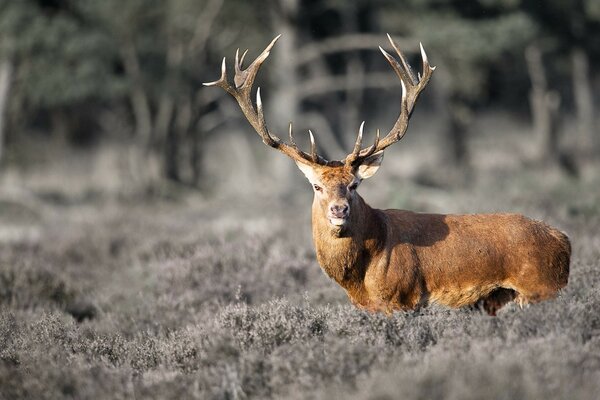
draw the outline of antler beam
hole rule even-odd
[[[388,38],[392,46],[396,52],[400,61],[399,62],[382,48],[379,48],[393,69],[400,80],[402,88],[402,96],[400,114],[396,122],[390,131],[383,139],[379,140],[379,131],[377,132],[375,143],[369,147],[361,150],[364,121],[361,125],[353,152],[348,155],[344,161],[346,165],[357,166],[367,157],[377,152],[383,151],[388,147],[402,138],[406,132],[409,120],[418,96],[428,83],[435,68],[430,66],[426,53],[421,43],[420,46],[422,61],[422,74],[416,76],[398,47],[389,34]]]
[[[247,50],[239,57],[239,48],[236,52],[235,59],[235,64],[234,87],[229,83],[226,68],[226,59],[223,57],[220,79],[212,82],[204,83],[204,86],[216,86],[220,87],[235,98],[248,121],[262,139],[263,143],[280,151],[296,161],[304,163],[313,163],[326,165],[327,161],[318,155],[316,151],[316,146],[312,132],[309,131],[311,143],[311,154],[306,153],[298,148],[293,139],[292,128],[291,122],[289,128],[290,144],[285,143],[276,136],[270,133],[266,125],[260,93],[260,88],[257,89],[256,96],[256,109],[251,101],[251,94],[253,83],[260,68],[263,63],[268,57],[271,50],[281,35],[277,35],[256,59],[244,70],[243,67],[243,62],[248,50]]]

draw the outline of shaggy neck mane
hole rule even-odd
[[[313,237],[318,261],[328,275],[348,291],[361,291],[368,260],[377,253],[385,246],[386,228],[384,215],[378,210],[373,209],[357,194],[357,201],[351,205],[350,220],[347,227],[340,228],[332,227],[317,200],[313,200],[312,213],[312,221]]]

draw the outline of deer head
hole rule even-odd
[[[369,178],[375,174],[383,159],[383,151],[378,151],[363,158],[355,164],[342,162],[337,165],[321,165],[313,163],[304,163],[300,161],[296,161],[297,166],[304,174],[312,186],[314,193],[314,207],[320,216],[327,220],[331,226],[332,230],[341,230],[357,223],[357,212],[352,212],[359,209],[362,200],[358,194],[357,189],[363,179]],[[360,128],[360,136],[362,136],[364,121]]]
[[[203,84],[207,86],[219,86],[235,98],[246,118],[262,139],[265,144],[280,151],[293,159],[312,185],[314,193],[313,211],[317,212],[328,221],[332,230],[350,229],[356,219],[354,210],[362,200],[356,190],[361,181],[374,175],[382,162],[385,149],[402,138],[407,130],[409,120],[418,96],[428,83],[435,67],[431,67],[422,45],[420,47],[422,59],[422,74],[415,75],[393,39],[388,35],[388,39],[398,55],[399,61],[380,47],[379,48],[399,78],[402,88],[402,99],[400,105],[400,115],[389,133],[382,140],[378,130],[373,144],[362,149],[364,121],[361,125],[353,151],[342,160],[329,161],[318,155],[313,134],[309,131],[311,146],[309,153],[300,150],[294,141],[291,122],[289,128],[289,143],[285,143],[277,136],[271,133],[266,125],[259,87],[256,92],[256,108],[251,99],[252,85],[260,67],[269,55],[272,48],[281,35],[275,37],[260,55],[244,71],[243,64],[247,49],[240,58],[238,49],[235,56],[235,66],[234,87],[228,82],[225,59],[223,59],[221,76],[219,80]]]

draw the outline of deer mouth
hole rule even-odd
[[[329,217],[329,220],[332,225],[337,227],[342,226],[347,222],[347,217],[341,217],[343,218],[337,217]]]

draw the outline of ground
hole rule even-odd
[[[57,195],[2,197],[0,208],[0,398],[79,399],[157,398],[240,399],[298,398],[415,399],[594,399],[600,390],[600,185],[592,167],[577,180],[557,171],[519,167],[500,173],[480,173],[459,187],[437,187],[389,174],[361,189],[373,206],[406,208],[423,211],[517,211],[545,221],[565,231],[572,239],[573,251],[569,284],[557,299],[521,309],[512,303],[492,318],[478,310],[455,310],[434,306],[415,312],[400,312],[390,316],[369,314],[355,309],[338,286],[320,271],[310,239],[310,188],[306,185],[294,199],[266,195],[205,197],[187,191],[168,198],[108,198],[93,195],[67,199]]]

